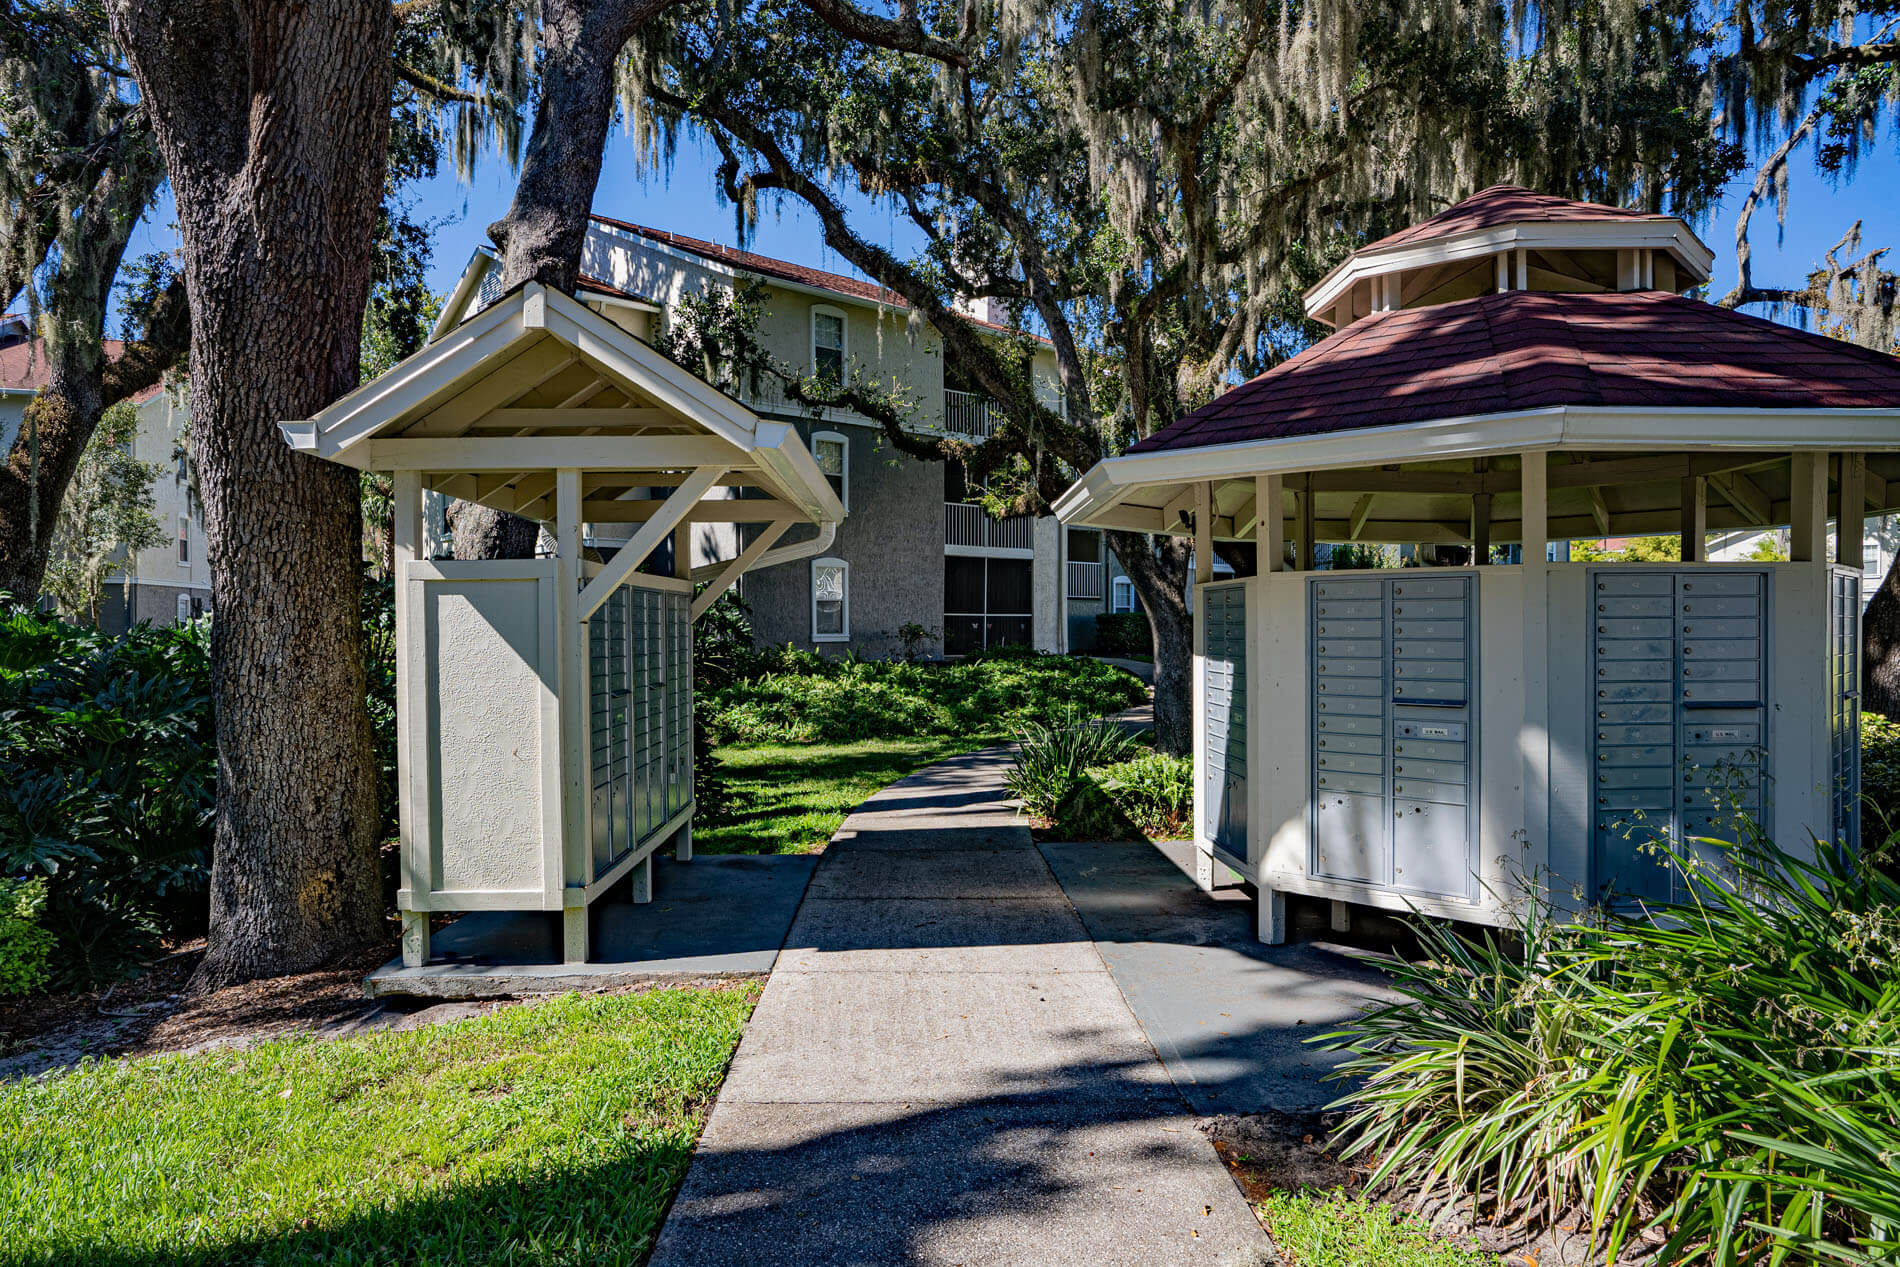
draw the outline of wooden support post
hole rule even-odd
[[[636,905],[649,904],[653,898],[653,883],[654,855],[650,852],[629,870],[629,877],[632,903]]]
[[[1864,453],[1842,453],[1840,457],[1840,501],[1836,527],[1836,561],[1840,566],[1863,569],[1865,565],[1864,550],[1866,515],[1866,457]]]
[[[1492,494],[1482,492],[1473,495],[1471,522],[1471,535],[1472,541],[1470,563],[1474,566],[1487,565],[1490,561],[1491,540]]]
[[[1346,933],[1350,932],[1351,924],[1350,906],[1347,902],[1333,899],[1330,903],[1330,926],[1333,932]]]
[[[1680,481],[1681,525],[1681,558],[1684,563],[1707,563],[1707,477],[1687,476]]]
[[[1212,484],[1204,481],[1196,485],[1194,491],[1194,550],[1195,578],[1197,585],[1203,585],[1213,580],[1214,570],[1213,527],[1214,507]]]
[[[589,908],[584,905],[565,908],[562,913],[563,961],[567,963],[586,963],[591,955],[590,941]]]
[[[682,523],[674,531],[672,537],[672,574],[675,578],[686,579],[690,578],[692,545],[692,523],[688,521]]]
[[[1790,554],[1793,561],[1817,562],[1826,560],[1826,535],[1828,504],[1827,456],[1826,452],[1799,452],[1793,455],[1791,466],[1791,493]]]
[[[400,715],[405,715],[413,680],[409,662],[416,632],[410,629],[404,585],[405,565],[421,557],[424,530],[422,478],[420,472],[397,472],[392,478],[392,552],[394,591],[396,691]],[[413,891],[427,891],[429,886],[427,843],[418,820],[410,783],[417,767],[407,748],[420,737],[404,732],[412,727],[402,727],[397,738],[399,855],[401,887]],[[420,967],[430,958],[429,912],[402,911],[402,956],[405,966]]]
[[[1548,468],[1545,454],[1540,451],[1521,454],[1522,468],[1520,480],[1521,500],[1521,555],[1523,564],[1534,566],[1545,562],[1548,551]]]
[[[607,599],[684,519],[700,498],[724,476],[723,468],[701,468],[685,479],[659,508],[586,586],[578,601],[578,618],[584,620],[592,615]],[[576,500],[576,524],[579,516],[578,490]],[[577,551],[579,540],[577,527],[575,540]]]
[[[1197,843],[1195,847],[1195,867],[1194,880],[1197,887],[1204,892],[1212,892],[1215,887],[1215,860],[1211,848],[1203,847]]]
[[[1301,476],[1301,486],[1298,496],[1298,504],[1296,571],[1309,572],[1314,569],[1315,551],[1314,534],[1315,515],[1313,501],[1314,496],[1312,475],[1309,473]]]
[[[1286,566],[1285,553],[1285,498],[1283,477],[1278,474],[1256,476],[1256,525],[1257,569],[1263,573],[1284,571]]]
[[[559,865],[563,874],[549,877],[549,887],[582,904],[563,909],[563,955],[566,962],[586,962],[590,951],[586,904],[570,887],[585,883],[588,855],[588,772],[587,627],[579,611],[581,594],[582,482],[578,468],[562,468],[556,472],[556,548],[555,625],[557,644],[556,700],[559,708],[563,846]]]
[[[676,832],[674,843],[674,852],[675,860],[682,863],[691,861],[693,856],[692,835],[692,826],[690,821]]]
[[[1257,891],[1256,916],[1256,936],[1260,942],[1272,945],[1283,944],[1287,938],[1287,922],[1285,896],[1282,891],[1260,885]]]
[[[1515,289],[1519,291],[1529,290],[1528,279],[1528,250],[1520,248],[1514,252],[1515,264]]]
[[[430,958],[430,913],[425,911],[405,911],[401,912],[402,931],[401,936],[402,963],[406,967],[421,967],[427,964]]]
[[[1500,252],[1496,257],[1496,289],[1498,293],[1505,293],[1511,289],[1510,280],[1510,258],[1507,254]]]

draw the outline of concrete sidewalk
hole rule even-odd
[[[849,818],[823,858],[740,1047],[651,1262],[657,1267],[756,1264],[1225,1264],[1249,1262],[1266,1247],[1262,1232],[1182,1099],[1043,857],[1001,797],[1008,755],[996,749],[943,762],[886,789]]]

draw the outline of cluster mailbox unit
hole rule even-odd
[[[679,367],[604,312],[532,282],[441,328],[429,346],[307,421],[282,424],[290,445],[322,459],[393,474],[395,517],[398,767],[404,964],[428,963],[430,915],[443,911],[538,910],[562,913],[565,958],[589,957],[589,905],[612,884],[631,876],[636,902],[651,897],[651,856],[666,845],[690,857],[692,812],[692,621],[746,570],[823,552],[844,512],[827,480],[791,427],[766,421]],[[555,548],[543,557],[521,560],[436,560],[424,556],[424,491],[476,502],[546,523]],[[583,524],[630,526],[632,534],[604,561],[583,550]],[[722,528],[733,555],[693,569],[695,531]],[[774,545],[795,524],[816,524],[816,534],[794,544]]]
[[[1732,839],[1752,824],[1797,852],[1816,839],[1857,843],[1859,631],[1864,518],[1900,506],[1900,360],[1713,306],[1680,293],[1707,280],[1711,254],[1681,220],[1499,186],[1354,254],[1306,295],[1309,315],[1336,328],[1328,339],[1092,468],[1056,508],[1068,523],[1193,536],[1195,545],[1197,839],[1203,885],[1224,865],[1259,889],[1262,939],[1285,937],[1284,893],[1401,910],[1496,925],[1511,920],[1530,882],[1564,901],[1668,898],[1676,881],[1654,840]],[[1547,562],[1551,540],[1679,534],[1680,563]],[[1458,565],[1314,571],[1318,542],[1407,543]],[[1789,526],[1791,561],[1710,563],[1708,533]],[[1215,541],[1252,542],[1256,574],[1215,583]],[[1517,563],[1491,562],[1495,547],[1515,545]]]

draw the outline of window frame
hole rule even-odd
[[[175,558],[178,566],[190,567],[192,563],[190,516],[181,512],[177,517],[178,531],[176,541]]]
[[[1117,614],[1128,614],[1137,610],[1133,584],[1129,577],[1119,575],[1112,578],[1110,593],[1110,612]],[[1128,606],[1123,608],[1121,596],[1125,591],[1128,596]]]
[[[848,513],[850,506],[850,449],[848,437],[837,431],[826,430],[813,432],[810,438],[814,460],[816,460],[818,446],[821,441],[835,441],[839,446],[841,453],[841,469],[838,474],[839,486],[837,490],[841,504]],[[829,482],[830,472],[825,472],[821,462],[820,469]]]
[[[814,644],[844,642],[850,640],[850,564],[848,560],[832,556],[813,558],[810,565],[809,602],[812,640]],[[819,626],[818,591],[816,573],[822,567],[837,567],[842,575],[842,594],[840,608],[840,631],[835,633],[820,633]]]
[[[835,317],[839,323],[839,376],[838,383],[841,387],[848,377],[850,356],[849,343],[849,324],[848,313],[843,309],[827,304],[813,304],[810,309],[808,324],[809,360],[813,378],[820,377],[817,336],[817,322],[820,315]]]

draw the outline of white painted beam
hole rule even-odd
[[[724,474],[722,469],[708,466],[679,486],[666,502],[603,567],[580,594],[577,619],[585,622],[606,600],[685,519],[687,514],[706,492],[719,483]],[[580,502],[576,488],[576,515]]]
[[[1520,532],[1522,561],[1533,566],[1543,563],[1547,552],[1548,536],[1548,468],[1546,456],[1541,450],[1522,454]]]
[[[1195,521],[1194,534],[1196,583],[1204,585],[1212,581],[1214,573],[1213,526],[1213,504],[1212,483],[1203,481],[1194,486]]]
[[[1285,498],[1283,477],[1277,474],[1256,476],[1256,510],[1255,535],[1257,547],[1257,567],[1260,572],[1282,572],[1285,568]]]
[[[714,466],[729,469],[753,466],[751,458],[734,444],[712,436],[556,437],[375,439],[337,456],[338,460],[362,469],[389,471],[408,470],[448,472],[506,471],[543,471],[565,467],[578,470],[612,471],[669,470]]]
[[[1707,477],[1685,476],[1680,483],[1681,525],[1680,529],[1682,561],[1686,563],[1707,562]]]
[[[1800,452],[1793,456],[1791,468],[1790,529],[1792,561],[1825,561],[1826,530],[1828,513],[1828,455],[1824,452]]]
[[[1866,490],[1866,461],[1864,453],[1843,453],[1840,458],[1840,496],[1836,532],[1836,562],[1843,567],[1864,568],[1864,557]]]
[[[1348,517],[1348,539],[1356,541],[1369,518],[1375,501],[1375,494],[1368,492],[1358,498]]]
[[[793,519],[781,519],[771,523],[693,599],[690,610],[690,619],[696,622],[713,603],[724,593],[792,526]]]

